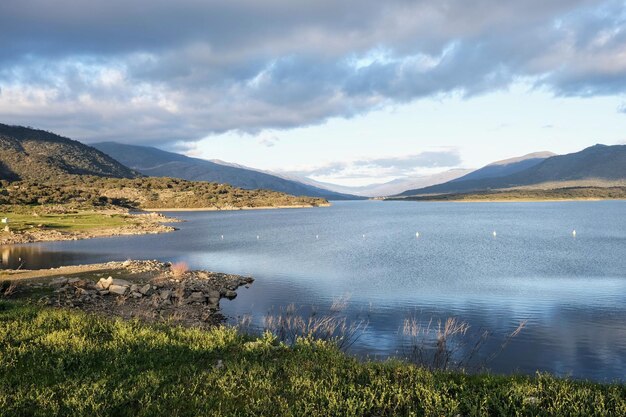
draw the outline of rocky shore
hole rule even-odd
[[[8,271],[5,275],[9,280],[4,283],[4,293],[6,297],[10,282],[14,283],[10,296],[35,301],[39,304],[63,308],[71,308],[129,319],[135,318],[149,322],[165,322],[198,327],[210,327],[223,321],[219,305],[221,298],[234,299],[237,295],[236,290],[241,286],[248,286],[253,282],[253,278],[199,270],[189,272],[184,265],[167,263],[156,261],[129,261],[117,262],[79,267],[65,267],[41,271]]]
[[[9,230],[0,233],[0,245],[23,244],[28,243],[50,241],[78,240],[102,237],[107,237],[129,235],[154,234],[171,232],[177,229],[173,227],[162,223],[169,223],[178,222],[178,219],[169,218],[159,213],[153,212],[147,213],[132,213],[125,214],[128,220],[126,224],[120,226],[105,228],[97,228],[85,230],[76,230],[68,231],[51,228],[34,228],[30,230],[16,231]]]

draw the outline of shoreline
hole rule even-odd
[[[406,198],[408,199],[386,199],[382,201],[393,201],[416,202],[433,202],[466,203],[520,203],[518,202],[527,203],[563,202],[574,202],[581,201],[586,202],[609,201],[626,201],[626,198],[586,198],[540,199],[412,199]]]
[[[326,204],[314,205],[291,205],[269,206],[265,206],[253,207],[249,206],[243,207],[226,207],[222,208],[214,207],[190,208],[143,208],[140,210],[147,212],[185,212],[218,211],[233,211],[256,210],[285,209],[297,209],[310,208],[331,207],[331,202]]]
[[[126,319],[138,318],[148,323],[171,322],[185,326],[210,327],[219,324],[223,321],[219,305],[221,298],[236,299],[238,287],[251,285],[254,279],[246,276],[201,270],[189,270],[184,263],[173,264],[156,260],[126,260],[34,270],[0,270],[0,281],[15,285],[10,297],[20,301],[34,302],[55,308],[76,308],[86,312]]]
[[[39,228],[15,232],[0,232],[0,246],[17,245],[44,242],[67,241],[126,236],[168,233],[179,229],[164,223],[176,223],[184,221],[174,217],[167,217],[158,213],[163,212],[226,211],[255,210],[284,209],[295,209],[329,207],[331,203],[319,205],[266,206],[260,207],[234,207],[218,208],[214,207],[198,208],[156,208],[140,209],[133,213],[127,213],[129,222],[121,226],[87,229],[88,230],[63,231],[56,228]]]
[[[71,231],[62,231],[55,228],[39,228],[30,230],[15,232],[11,231],[0,234],[0,246],[16,245],[43,242],[82,240],[97,238],[167,233],[177,230],[175,227],[163,224],[182,222],[179,219],[166,217],[155,213],[137,213],[135,214],[127,213],[129,223],[120,226]]]

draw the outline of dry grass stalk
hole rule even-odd
[[[367,323],[363,321],[359,321],[351,324],[345,316],[325,315],[317,315],[317,313],[313,312],[305,316],[298,313],[295,305],[291,304],[277,314],[268,314],[264,320],[265,330],[272,332],[281,341],[293,345],[300,338],[310,338],[320,340],[330,341],[336,344],[339,348],[346,349],[354,344],[363,330],[367,327]]]
[[[180,278],[184,276],[189,270],[188,264],[185,262],[176,262],[178,263],[173,263],[170,267],[170,269],[174,278]]]
[[[477,362],[477,356],[491,335],[491,332],[485,330],[474,336],[468,333],[470,325],[453,317],[449,318],[444,322],[438,321],[434,327],[432,317],[425,326],[415,316],[404,319],[402,330],[402,335],[408,339],[409,350],[407,358],[416,364],[431,369],[441,370],[454,369],[466,369],[474,367],[478,370],[483,368],[505,348],[512,339],[518,335],[526,325],[526,321],[522,322],[513,332],[506,336],[498,349],[486,356],[485,362]]]

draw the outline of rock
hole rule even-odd
[[[203,293],[198,291],[199,292],[192,292],[188,298],[186,299],[187,303],[199,302],[203,303],[205,301],[206,297]]]
[[[139,286],[136,284],[132,284],[130,287],[130,291],[133,292],[139,292]]]
[[[107,290],[112,283],[113,279],[112,277],[108,277],[107,279],[101,278],[100,279],[97,283],[96,286],[96,288],[103,290]]]
[[[208,297],[211,298],[217,298],[219,301],[219,299],[221,296],[220,292],[215,290],[212,290],[208,292]]]
[[[81,281],[80,280],[79,278],[71,278],[67,280],[67,283],[70,284],[75,284]]]
[[[112,284],[120,286],[131,286],[131,284],[129,281],[122,279],[109,277],[111,281],[111,285]]]
[[[98,294],[102,296],[106,296],[107,295],[110,293],[108,290],[102,290],[98,291]]]
[[[159,297],[163,300],[169,300],[171,296],[171,291],[169,290],[161,290],[159,293]]]
[[[219,369],[223,369],[224,367],[224,365],[223,360],[219,359],[216,364],[215,367],[215,368],[219,370]]]
[[[231,290],[227,290],[225,293],[225,297],[229,299],[233,299],[237,297],[237,293],[235,291]]]
[[[149,284],[147,284],[145,285],[139,289],[139,292],[143,295],[149,295],[149,294],[151,291],[151,285]]]
[[[127,286],[115,284],[111,284],[108,288],[111,294],[112,293],[119,295],[125,295],[129,288]]]
[[[89,295],[91,294],[90,291],[87,290],[83,288],[77,288],[76,290],[76,294],[80,296]]]
[[[129,260],[127,260],[123,262],[122,265],[124,267],[128,267],[133,263]]]
[[[220,300],[219,298],[211,297],[208,299],[208,303],[211,307],[215,307],[215,308],[219,306],[219,302]]]
[[[132,292],[131,294],[133,298],[141,298],[143,295],[139,292]]]
[[[57,285],[63,285],[67,284],[68,280],[66,277],[60,277],[52,280],[51,279],[50,285],[54,286]]]

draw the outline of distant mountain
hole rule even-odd
[[[122,163],[148,176],[181,178],[187,180],[216,182],[229,184],[243,189],[264,189],[277,191],[299,196],[320,197],[333,200],[355,199],[359,197],[351,195],[339,193],[279,177],[268,173],[220,161],[218,162],[189,157],[179,154],[165,151],[152,147],[122,144],[114,142],[104,142],[91,145]]]
[[[25,127],[0,124],[0,179],[11,180],[27,179],[46,180],[62,177],[68,174],[93,175],[102,177],[133,178],[140,175],[98,150],[74,140],[69,139],[46,131]]]
[[[525,170],[538,164],[548,158],[557,155],[554,153],[545,151],[528,154],[520,157],[516,157],[494,162],[484,167],[453,180],[457,182],[462,181],[483,179],[486,178],[494,178],[507,176]]]
[[[564,185],[573,186],[580,184],[599,186],[615,185],[617,183],[626,183],[626,145],[609,146],[605,145],[596,145],[575,153],[553,156],[543,159],[529,167],[519,170],[513,167],[515,172],[504,176],[469,178],[465,177],[442,184],[404,192],[400,196],[473,192],[524,186],[531,186],[547,188],[557,188]],[[525,163],[523,159],[511,164]],[[488,166],[482,169],[488,173]],[[537,158],[527,158],[531,160]]]
[[[443,183],[465,175],[474,171],[470,169],[453,169],[440,173],[418,177],[400,178],[388,182],[363,186],[344,186],[322,182],[315,181],[308,178],[291,177],[298,178],[301,182],[338,192],[346,193],[366,197],[384,197],[398,194],[406,190],[420,188]]]

